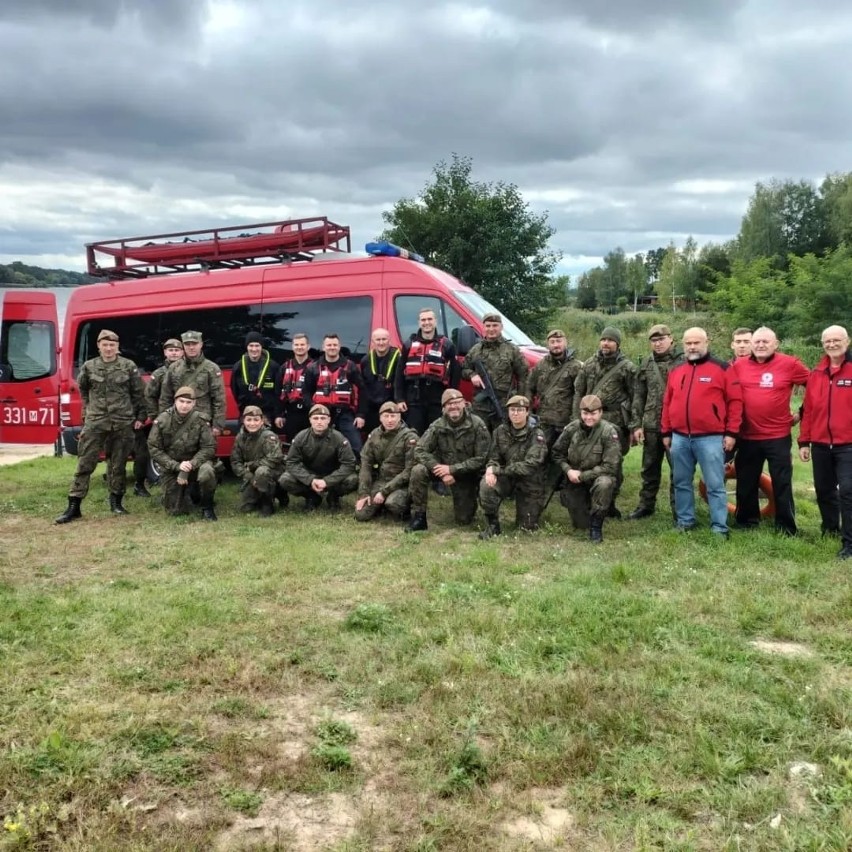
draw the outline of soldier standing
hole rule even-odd
[[[113,332],[105,329],[100,331],[97,338],[99,356],[84,362],[77,380],[84,408],[84,426],[79,436],[77,468],[69,492],[67,509],[56,520],[56,524],[65,524],[81,517],[81,503],[88,492],[91,475],[98,463],[101,451],[106,455],[110,508],[113,514],[128,514],[122,503],[126,485],[126,462],[134,441],[134,430],[140,430],[146,420],[143,382],[134,363],[118,354],[119,336]]]
[[[185,357],[172,364],[164,375],[159,400],[160,413],[172,406],[178,387],[189,387],[193,389],[195,402],[194,410],[211,425],[214,437],[220,436],[225,427],[226,401],[224,382],[220,368],[213,362],[204,356],[202,334],[197,331],[186,331],[181,336]]]
[[[562,430],[572,419],[575,380],[584,363],[576,357],[573,349],[568,349],[565,332],[557,328],[548,332],[546,339],[549,352],[531,369],[526,387],[526,395],[536,407],[539,424],[547,440],[548,448],[552,447]]]
[[[293,440],[285,461],[286,469],[279,479],[278,484],[285,492],[305,497],[305,511],[314,511],[322,504],[322,494],[327,494],[327,508],[336,513],[341,507],[341,497],[356,490],[359,480],[355,471],[356,459],[349,441],[338,431],[331,428],[331,413],[324,404],[314,404],[309,411],[310,428],[302,431]]]
[[[601,400],[603,405],[603,419],[618,429],[622,456],[628,453],[631,443],[631,420],[635,378],[637,367],[620,352],[621,334],[619,330],[610,326],[602,330],[598,352],[585,362],[575,381],[574,420],[580,419],[580,401],[582,397],[593,394]],[[609,517],[622,518],[615,502],[622,484],[622,473],[619,465],[615,494],[609,509]]]
[[[509,397],[514,386],[523,391],[528,376],[528,365],[519,347],[502,337],[503,324],[501,315],[491,312],[483,317],[483,339],[474,345],[466,356],[462,369],[462,378],[470,380],[476,391],[472,406],[473,413],[482,419],[491,431],[500,423],[500,419],[484,390],[485,383],[475,370],[474,362],[481,361],[490,378],[498,399],[501,403]]]
[[[568,510],[575,529],[589,529],[589,538],[594,543],[603,542],[602,527],[615,495],[616,484],[620,479],[622,460],[619,431],[614,425],[603,419],[603,404],[597,395],[586,395],[579,402],[580,418],[567,426],[553,447],[552,456],[566,475],[566,484],[560,493],[560,501]]]
[[[293,357],[282,364],[278,384],[280,388],[280,400],[279,415],[275,420],[275,425],[278,430],[286,430],[286,436],[291,441],[299,432],[309,427],[308,412],[309,406],[304,397],[303,392],[305,371],[312,362],[309,356],[309,337],[304,333],[295,333],[292,340]]]
[[[381,425],[370,433],[362,450],[359,477],[358,497],[355,507],[355,519],[359,521],[369,521],[384,510],[401,518],[405,518],[409,511],[409,498],[408,489],[411,472],[414,462],[414,451],[418,437],[416,431],[401,423],[401,413],[397,404],[388,400],[380,407],[379,416]]]
[[[260,406],[248,405],[243,412],[243,425],[235,440],[230,458],[232,471],[236,477],[242,481],[240,510],[245,513],[257,510],[262,517],[270,517],[274,512],[274,503],[278,479],[284,470],[284,456],[278,436],[264,425],[264,414]]]
[[[499,509],[503,499],[514,495],[516,502],[516,524],[519,530],[532,531],[537,529],[544,499],[544,490],[547,455],[547,445],[544,433],[540,428],[530,425],[529,418],[530,401],[526,396],[514,395],[507,403],[509,423],[499,425],[494,431],[483,478],[479,488],[479,499],[488,525],[480,535],[481,540],[500,534]]]
[[[214,509],[214,495],[218,483],[213,463],[215,456],[215,438],[206,418],[196,410],[195,392],[191,386],[181,386],[175,393],[173,405],[158,416],[153,425],[149,439],[149,452],[161,471],[161,483],[163,495],[163,504],[167,513],[175,516],[189,513],[189,488],[194,485],[198,488],[203,518],[208,521],[217,521]]]
[[[249,405],[260,407],[267,424],[272,424],[279,414],[280,392],[278,385],[280,367],[265,348],[263,335],[256,331],[249,331],[245,339],[246,353],[232,366],[231,381],[231,391],[241,416]]]
[[[668,463],[670,475],[669,499],[673,516],[675,512],[673,483],[671,477],[671,458],[663,443],[660,428],[662,405],[668,374],[675,367],[685,362],[682,348],[675,344],[669,327],[658,323],[649,330],[651,353],[642,360],[636,375],[631,421],[633,425],[633,440],[638,445],[642,445],[641,487],[638,507],[627,516],[631,521],[654,515],[661,480],[663,459]]]
[[[406,529],[409,533],[428,529],[426,513],[430,480],[439,481],[452,492],[455,522],[460,525],[471,525],[476,512],[478,485],[486,462],[490,443],[488,428],[479,417],[469,412],[461,391],[447,388],[442,395],[443,415],[430,426],[415,447],[415,462],[411,475],[409,487],[412,504],[412,518]]]

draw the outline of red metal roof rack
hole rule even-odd
[[[88,274],[113,279],[128,279],[196,270],[310,260],[320,252],[351,252],[350,227],[331,222],[325,217],[309,218],[135,237],[86,244]]]

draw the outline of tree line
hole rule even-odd
[[[50,287],[74,287],[84,283],[92,283],[95,279],[85,274],[61,269],[50,269],[27,265],[19,261],[15,261],[7,265],[0,264],[0,286],[7,287],[41,288]]]

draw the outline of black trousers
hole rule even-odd
[[[408,407],[404,417],[406,424],[421,436],[433,422],[442,416],[442,408],[439,400],[435,403],[407,403]]]
[[[776,505],[775,518],[775,529],[794,536],[797,531],[792,486],[792,439],[789,435],[782,438],[761,440],[739,439],[735,460],[736,474],[736,524],[745,527],[756,526],[760,524],[759,483],[765,462],[767,463]]]
[[[817,502],[821,515],[823,532],[832,532],[841,531],[844,548],[852,548],[852,444],[831,447],[823,444],[813,444],[811,450],[812,465]]]

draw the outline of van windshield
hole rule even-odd
[[[520,346],[536,346],[535,342],[517,326],[486,300],[474,291],[456,289],[453,294],[476,316],[480,318],[488,313],[497,313],[503,316],[503,337]]]

